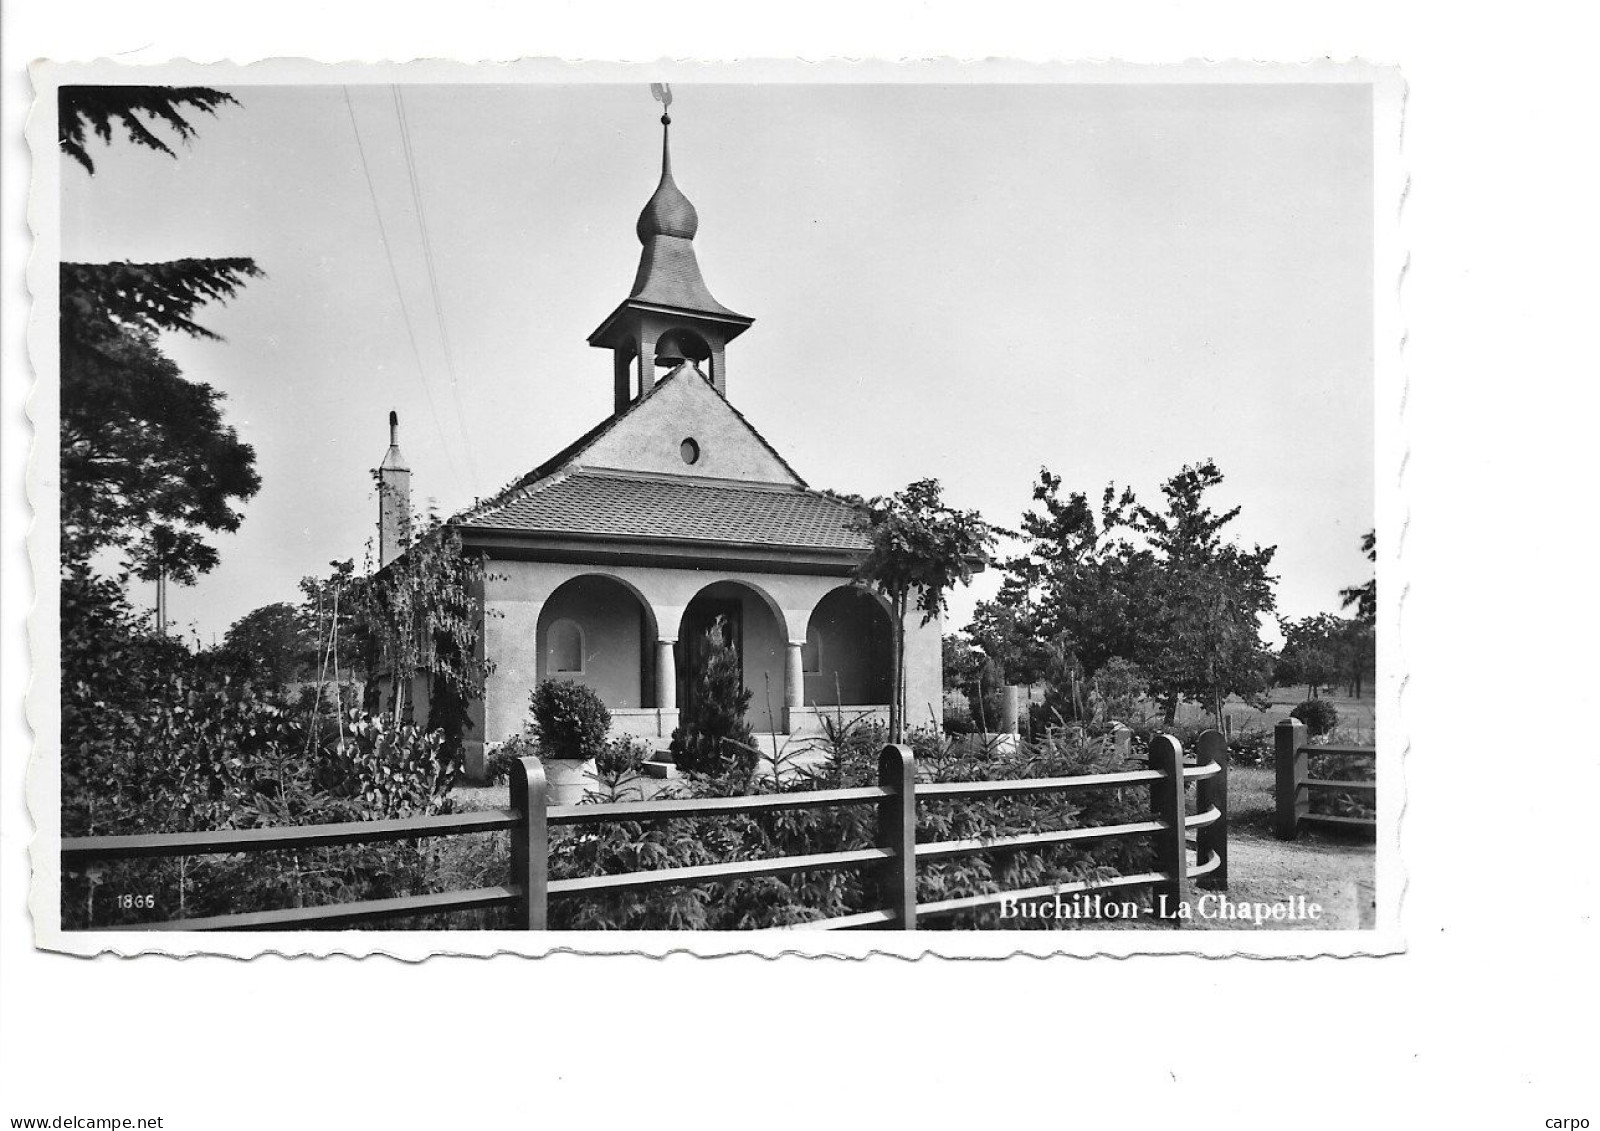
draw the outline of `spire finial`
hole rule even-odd
[[[396,411],[392,410],[389,413],[389,418],[390,440],[391,446],[397,446],[398,442],[398,416]]]
[[[654,83],[650,85],[652,97],[663,104],[663,111],[660,121],[663,126],[663,178],[670,178],[671,172],[669,137],[669,130],[671,123],[670,108],[673,98],[669,84]]]
[[[666,236],[693,239],[698,227],[698,218],[693,206],[678,188],[673,179],[670,149],[670,114],[665,112],[661,116],[663,128],[661,182],[640,216],[636,229],[640,242],[648,244],[657,236]],[[652,96],[666,108],[673,102],[670,88],[665,84],[651,84]]]

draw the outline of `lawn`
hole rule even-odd
[[[1274,688],[1266,708],[1256,708],[1234,697],[1223,706],[1232,730],[1270,728],[1289,717],[1294,708],[1307,698],[1304,687]],[[1376,728],[1375,699],[1370,695],[1354,698],[1341,694],[1330,693],[1319,696],[1335,707],[1339,715],[1338,730],[1340,739],[1354,742],[1371,741]],[[1196,704],[1185,702],[1178,708],[1177,721],[1181,723],[1209,722],[1211,717]]]

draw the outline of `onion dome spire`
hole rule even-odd
[[[699,223],[697,211],[673,180],[670,149],[670,115],[664,112],[660,119],[663,127],[661,179],[657,188],[639,216],[636,231],[641,243],[648,243],[653,236],[671,236],[692,240],[697,232]]]
[[[652,84],[652,94],[663,103],[660,181],[637,219],[636,232],[642,246],[633,285],[627,296],[588,338],[590,346],[613,350],[616,410],[622,412],[653,386],[657,367],[677,371],[685,362],[706,363],[707,371],[700,372],[720,392],[727,395],[723,347],[752,325],[753,319],[725,307],[711,294],[703,278],[693,243],[699,227],[699,214],[674,180],[670,143],[670,89],[663,84]]]

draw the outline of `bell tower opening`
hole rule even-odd
[[[703,337],[688,328],[674,328],[663,334],[656,344],[655,365],[661,368],[673,369],[687,361],[695,364],[697,369],[712,357],[712,350]]]

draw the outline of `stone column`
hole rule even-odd
[[[676,698],[676,689],[677,679],[674,652],[675,641],[662,639],[657,641],[656,684],[656,705],[659,710],[676,710],[678,706]]]
[[[786,708],[785,729],[786,733],[794,733],[796,725],[800,720],[804,705],[803,644],[791,641],[786,650],[785,682],[786,690]]]

